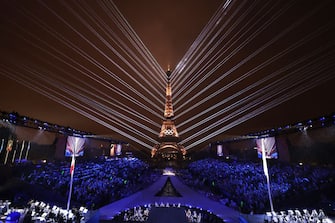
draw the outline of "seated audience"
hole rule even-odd
[[[193,162],[179,174],[180,177],[184,183],[198,190],[205,191],[208,196],[215,197],[226,205],[239,210],[245,213],[264,213],[269,210],[269,201],[267,183],[263,170],[262,163],[242,162],[233,161],[231,162],[225,162],[221,160],[213,159],[205,159]],[[334,169],[323,167],[314,167],[307,165],[294,165],[277,163],[272,165],[269,164],[270,184],[273,202],[276,204],[286,202],[288,197],[302,197],[310,193],[318,193],[321,188],[334,185],[335,173]]]
[[[90,209],[96,209],[102,206],[127,196],[149,185],[157,179],[158,174],[151,170],[147,164],[140,160],[135,158],[121,158],[100,162],[77,162],[75,166],[73,185],[72,200]],[[25,172],[21,177],[22,180],[31,184],[36,184],[41,185],[48,189],[58,192],[65,197],[67,197],[69,191],[70,173],[70,166],[67,162],[60,165],[52,163],[47,163],[49,164],[42,165],[30,172]]]

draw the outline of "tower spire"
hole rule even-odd
[[[172,118],[174,115],[173,107],[172,102],[172,93],[170,80],[168,78],[168,82],[166,88],[166,100],[165,104],[164,117],[167,118]]]
[[[171,75],[171,73],[172,73],[170,69],[170,65],[168,65],[168,70],[166,72],[167,78],[169,82]]]

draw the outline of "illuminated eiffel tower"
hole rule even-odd
[[[155,146],[152,150],[152,157],[163,158],[163,159],[172,160],[179,159],[186,156],[186,151],[184,147],[180,144],[177,143],[181,141],[180,140],[179,136],[174,120],[174,114],[172,102],[172,95],[170,79],[171,72],[170,70],[166,71],[168,83],[167,81],[166,94],[166,98],[164,114],[164,118],[159,136],[159,144],[155,145]]]

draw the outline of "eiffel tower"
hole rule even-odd
[[[168,160],[176,160],[181,158],[185,158],[186,152],[185,148],[179,143],[180,139],[174,120],[174,114],[172,102],[172,95],[170,78],[171,74],[170,69],[166,73],[167,77],[166,96],[165,108],[164,113],[164,118],[159,136],[159,144],[155,145],[151,152],[152,157],[161,158]]]

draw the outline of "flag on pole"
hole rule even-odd
[[[263,138],[261,139],[262,155],[263,167],[264,173],[266,177],[268,192],[269,199],[271,212],[274,213],[274,210],[273,205],[271,192],[270,185],[270,180],[268,170],[267,163],[265,143],[264,144],[265,139]]]
[[[67,217],[69,216],[69,212],[71,200],[72,190],[73,184],[73,180],[75,165],[75,157],[83,154],[85,139],[77,137],[72,136],[68,136],[67,141],[66,151],[65,155],[67,156],[71,155],[72,159],[71,158],[70,175],[70,185],[68,198],[67,205]]]
[[[275,137],[265,137],[267,138],[256,139],[256,143],[258,155],[259,158],[262,158],[263,154],[263,148],[265,151],[265,157],[268,159],[277,159],[278,157],[278,153],[276,145],[276,141]]]
[[[268,175],[268,170],[266,158],[265,146],[264,142],[264,138],[261,139],[262,155],[263,167],[264,173],[267,177]]]
[[[7,147],[6,148],[7,152],[10,152],[12,149],[13,144],[13,140],[11,139],[9,139],[7,143]]]
[[[83,156],[84,152],[85,144],[85,138],[81,138],[72,136],[68,136],[67,141],[65,153],[66,158],[67,157],[72,157],[73,153],[76,157],[79,156]]]
[[[72,176],[74,171],[75,165],[75,157],[73,153],[72,157],[70,169],[70,173]]]

